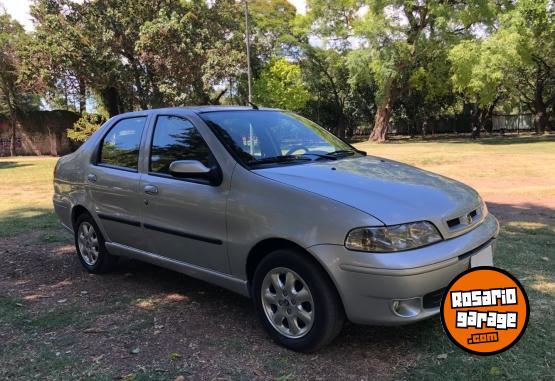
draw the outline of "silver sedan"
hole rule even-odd
[[[280,110],[237,107],[196,107],[152,110],[125,114],[112,118],[75,152],[59,159],[55,171],[54,207],[63,225],[75,235],[77,253],[83,266],[93,274],[110,271],[118,257],[129,257],[172,269],[213,283],[252,298],[266,331],[281,345],[297,351],[314,351],[331,342],[339,333],[345,319],[362,324],[389,325],[410,323],[438,314],[443,290],[455,276],[469,267],[493,264],[493,249],[499,226],[476,191],[457,181],[389,160],[368,156],[303,117]]]

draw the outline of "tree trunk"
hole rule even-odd
[[[480,110],[480,115],[479,119],[480,127],[486,131],[491,134],[493,131],[493,113],[495,108],[497,104],[501,98],[501,96],[497,96],[487,107]]]
[[[480,138],[481,132],[480,116],[481,112],[479,106],[476,104],[472,106],[471,117],[470,115],[471,121],[471,138],[474,139]]]
[[[543,134],[549,127],[549,119],[545,105],[541,104],[542,105],[536,105],[536,111],[534,115],[534,121],[536,132],[536,133],[541,134]]]
[[[107,87],[102,90],[101,95],[105,106],[108,112],[110,117],[117,116],[120,112],[120,106],[119,108],[120,103],[118,91],[115,87]]]
[[[10,152],[10,156],[16,156],[16,138],[17,120],[16,113],[10,105],[10,119],[11,133]]]
[[[337,123],[336,133],[338,137],[343,138],[345,138],[345,129],[346,131],[345,122],[345,118],[343,114],[344,113],[340,113]]]
[[[378,107],[375,118],[374,126],[369,138],[370,141],[381,143],[386,140],[388,131],[392,108],[392,103],[391,98],[389,98],[381,103]]]
[[[541,69],[537,68],[537,75],[535,85],[534,99],[533,103],[534,109],[534,123],[537,134],[543,134],[549,127],[549,117],[547,113],[548,103],[549,101],[544,101],[543,91],[544,89],[544,82],[541,75]]]
[[[86,110],[86,86],[85,82],[83,78],[79,78],[79,110],[80,114],[82,114],[87,111]]]
[[[479,121],[480,129],[484,129],[487,133],[492,133],[492,130],[491,125],[492,127],[491,118],[493,110],[491,105],[486,108],[482,108],[480,111],[479,117]]]
[[[421,128],[422,132],[422,138],[424,139],[428,131],[428,121],[429,120],[425,119],[422,124]]]
[[[124,55],[129,61],[131,67],[131,71],[134,79],[136,92],[135,97],[137,100],[141,109],[144,110],[148,109],[149,99],[142,82],[142,75],[144,75],[144,72],[138,63],[134,55],[128,53],[124,53]]]
[[[151,105],[156,108],[162,107],[166,106],[161,92],[160,91],[157,78],[153,71],[147,66],[146,71],[150,84],[152,93],[151,100]]]

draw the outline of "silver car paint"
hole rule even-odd
[[[444,222],[448,220],[480,207],[480,200],[476,191],[460,182],[404,164],[375,157],[368,156],[359,158],[345,159],[339,161],[317,162],[301,166],[279,167],[255,171],[261,175],[292,186],[312,192],[357,208],[374,216],[387,225],[395,225],[413,221],[431,221],[439,229],[443,237],[450,238],[455,235]]]
[[[148,229],[143,230],[144,236],[148,238],[150,245],[146,250],[159,255],[163,257],[224,273],[229,273],[229,262],[227,254],[226,236],[227,232],[226,221],[226,210],[232,174],[236,163],[223,156],[221,151],[211,150],[222,168],[223,182],[217,187],[166,177],[156,176],[148,173],[148,158],[150,154],[148,143],[142,155],[140,189],[140,195],[142,202],[142,223],[178,231],[187,234],[221,241],[222,245],[165,233]],[[158,115],[173,115],[182,116],[194,124],[200,121],[193,116],[177,113],[173,110],[167,110]],[[217,144],[212,135],[207,133],[206,129],[198,129],[203,137],[211,147]],[[152,141],[152,137],[156,118],[152,118],[146,134],[148,142]],[[157,194],[146,194],[144,188],[148,186],[154,186],[159,190]]]
[[[178,108],[126,114],[111,119],[74,153],[61,158],[56,166],[54,205],[61,222],[72,231],[72,211],[82,206],[93,215],[107,241],[108,250],[115,255],[127,256],[163,266],[216,284],[247,296],[249,292],[246,265],[249,254],[256,245],[269,239],[283,239],[304,248],[323,266],[338,289],[349,319],[358,323],[399,324],[421,319],[437,313],[437,309],[425,310],[415,318],[399,318],[390,309],[391,299],[419,297],[443,287],[457,274],[468,267],[468,258],[476,248],[493,239],[498,234],[498,224],[494,217],[483,214],[477,222],[460,231],[448,231],[445,220],[479,207],[481,202],[475,191],[458,182],[392,161],[371,157],[271,168],[252,171],[239,165],[197,114],[197,109]],[[156,115],[177,115],[191,120],[206,141],[222,170],[223,183],[215,187],[148,175],[148,147]],[[355,227],[412,222],[422,220],[433,221],[447,239],[431,246],[400,253],[377,254],[348,251],[343,245],[347,233]],[[113,124],[125,117],[149,115],[143,135],[138,173],[100,167],[91,163],[100,139]],[[221,245],[207,244],[186,238],[174,237],[144,228],[147,222],[196,235],[221,240]],[[97,183],[117,192],[110,198],[102,198],[100,206],[91,195],[91,183],[86,179],[91,172],[97,175]],[[127,230],[98,217],[99,213],[112,213],[122,218],[138,218],[142,226]],[[157,195],[145,195],[143,187],[153,183],[160,189]]]

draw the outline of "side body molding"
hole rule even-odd
[[[109,242],[105,242],[106,247],[110,253],[117,256],[128,257],[146,262],[175,271],[182,273],[187,275],[219,286],[242,295],[246,297],[250,297],[249,289],[247,281],[239,279],[229,275],[172,259],[134,248],[125,245]]]

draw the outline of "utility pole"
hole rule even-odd
[[[247,65],[248,87],[248,102],[251,103],[252,101],[252,78],[251,65],[250,44],[250,40],[249,19],[248,4],[248,0],[245,0],[245,25],[246,43]]]

